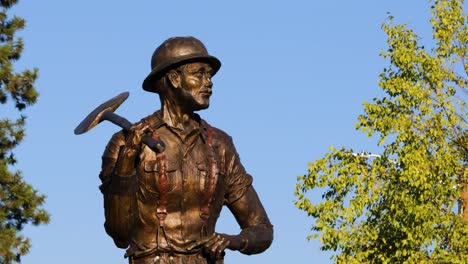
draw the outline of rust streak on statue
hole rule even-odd
[[[166,40],[154,53],[151,62],[152,71],[144,81],[143,90],[158,93],[161,101],[161,109],[133,125],[131,129],[114,134],[104,151],[102,169],[100,176],[103,183],[101,187],[104,197],[106,219],[105,228],[118,247],[127,249],[126,255],[132,264],[167,263],[181,264],[186,263],[223,263],[224,249],[237,250],[248,255],[262,252],[270,246],[273,238],[272,226],[252,185],[252,178],[244,169],[230,136],[205,122],[195,112],[209,107],[213,84],[211,78],[219,70],[221,63],[216,57],[209,55],[205,47],[198,39],[191,37],[176,37]],[[215,226],[223,206],[227,206],[235,217],[241,229],[240,235],[216,234]],[[148,135],[165,143],[165,152],[157,154],[140,141]]]

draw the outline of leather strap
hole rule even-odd
[[[217,181],[218,175],[218,168],[215,156],[215,152],[213,147],[212,136],[213,130],[212,132],[212,127],[205,122],[203,123],[207,130],[207,138],[206,142],[208,146],[209,156],[208,154],[209,160],[209,171],[208,180],[205,184],[205,192],[203,198],[203,203],[200,210],[200,216],[203,222],[203,226],[202,229],[207,227],[207,223],[210,215],[210,211],[211,205],[216,188]]]
[[[169,248],[172,248],[171,244],[167,237],[165,226],[165,220],[167,216],[167,205],[168,197],[167,199],[168,192],[167,181],[167,160],[164,152],[156,154],[156,161],[158,165],[159,169],[158,180],[160,192],[160,196],[156,210],[156,215],[159,221],[159,225],[156,236],[157,244],[156,250],[160,249],[159,248],[160,234],[161,232]],[[151,118],[147,118],[142,121],[148,123],[152,133],[152,138],[160,142],[160,137],[155,130],[155,123]]]
[[[159,184],[160,194],[159,201],[156,212],[157,216],[159,220],[160,226],[164,226],[164,221],[167,215],[167,196],[168,192],[167,183],[167,162],[165,153],[160,153],[156,155],[156,159],[158,164],[159,170]],[[154,131],[152,137],[156,140],[160,140],[159,135]]]

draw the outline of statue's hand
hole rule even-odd
[[[142,139],[143,135],[150,132],[151,130],[147,124],[143,123],[139,123],[131,127],[127,132],[125,146],[123,150],[119,154],[119,155],[115,170],[115,173],[120,176],[128,176],[134,174],[135,166],[135,160],[139,153],[141,148]]]
[[[203,239],[194,244],[188,250],[199,247],[203,247],[204,252],[210,256],[214,260],[223,258],[225,249],[236,250],[240,250],[243,242],[242,237],[238,235],[231,235],[215,233]]]
[[[151,132],[150,128],[146,123],[142,122],[133,126],[128,130],[126,140],[125,147],[128,149],[139,151],[140,150],[142,141],[142,137],[146,134]]]

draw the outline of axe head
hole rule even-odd
[[[94,110],[75,128],[74,133],[77,135],[85,133],[104,120],[102,117],[104,113],[109,111],[114,112],[129,96],[129,92],[125,92],[116,96],[105,102],[100,105]]]

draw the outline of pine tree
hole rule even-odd
[[[380,54],[389,64],[380,75],[379,85],[386,94],[380,98],[375,98],[372,103],[364,103],[364,113],[358,117],[357,128],[369,137],[376,136],[381,154],[357,153],[345,147],[338,149],[332,147],[324,157],[309,164],[308,174],[300,177],[296,186],[296,206],[315,219],[309,238],[319,238],[322,245],[321,249],[335,251],[334,260],[338,263],[468,263],[467,163],[468,159],[467,104],[468,46],[467,14],[463,12],[464,0],[438,0],[433,3],[430,22],[433,30],[433,47],[429,50],[420,44],[421,40],[408,25],[394,24],[393,16],[382,25],[387,37],[388,48]],[[310,201],[307,193],[312,190],[322,193],[322,201]]]
[[[20,261],[20,257],[28,252],[30,245],[29,239],[22,236],[20,232],[26,224],[31,223],[35,225],[48,222],[49,218],[47,212],[40,208],[44,201],[45,197],[37,193],[32,186],[25,182],[19,171],[10,171],[12,165],[16,164],[15,154],[11,151],[21,142],[25,135],[24,129],[26,117],[22,114],[18,118],[11,119],[7,118],[0,119],[0,263],[7,264]],[[0,112],[5,113],[8,107],[14,107],[20,112],[37,101],[38,94],[33,85],[37,77],[37,69],[14,73],[13,63],[19,59],[23,48],[23,40],[15,36],[16,32],[24,28],[25,20],[15,16],[10,18],[7,13],[12,6],[16,4],[18,0],[0,0],[0,102],[5,110]]]

